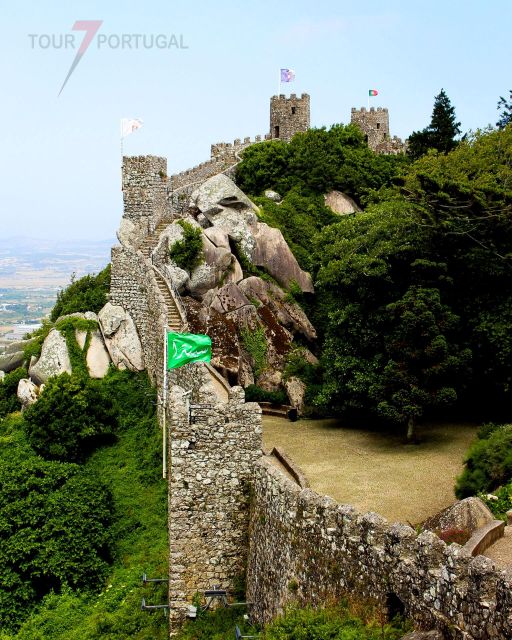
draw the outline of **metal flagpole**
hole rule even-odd
[[[168,330],[166,326],[164,329],[164,351],[163,364],[164,368],[162,401],[163,407],[162,434],[162,477],[166,479],[167,473],[167,438],[166,415],[167,388],[168,380],[167,357],[167,336]]]

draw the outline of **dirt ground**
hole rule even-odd
[[[340,502],[352,504],[361,511],[376,511],[390,521],[419,523],[454,502],[455,498],[453,491],[456,476],[461,472],[463,457],[476,433],[477,426],[468,424],[431,424],[418,429],[419,445],[406,445],[400,436],[381,432],[343,426],[335,420],[303,420],[293,423],[285,419],[263,416],[263,437],[265,447],[281,446],[303,470],[315,491],[328,495]]]

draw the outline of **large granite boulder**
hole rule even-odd
[[[361,209],[353,199],[340,191],[332,190],[324,196],[325,205],[331,209],[335,213],[341,215],[352,214],[350,213],[361,212]]]
[[[36,385],[29,379],[21,379],[18,384],[17,392],[17,396],[21,403],[23,411],[29,406],[37,401],[38,397],[38,389]]]
[[[268,189],[264,191],[264,196],[269,199],[279,204],[282,200],[282,196],[274,190]]]
[[[65,373],[71,374],[72,369],[66,342],[65,338],[62,335],[57,329],[52,329],[44,341],[42,346],[41,355],[36,364],[30,367],[29,374],[32,381],[39,385],[47,382],[49,378]]]
[[[467,530],[471,533],[495,520],[494,516],[488,507],[478,497],[470,497],[457,502],[443,510],[423,523],[422,528],[430,531],[443,530],[454,528]]]
[[[226,313],[250,304],[250,302],[235,283],[232,283],[225,285],[218,290],[215,297],[209,306],[215,309],[220,313]]]
[[[302,415],[304,411],[304,404],[306,389],[305,383],[297,377],[291,377],[284,382],[284,386],[289,399],[290,405],[297,408],[298,414]]]
[[[107,373],[111,362],[110,357],[102,336],[99,330],[97,330],[92,332],[89,347],[86,356],[86,361],[90,377],[100,379],[104,377]]]
[[[14,351],[16,352],[6,353],[0,355],[0,370],[6,373],[8,373],[24,365],[25,357],[23,351]]]
[[[142,346],[134,323],[131,317],[121,306],[113,305],[109,301],[99,312],[98,317],[105,344],[111,359],[115,366],[121,369],[128,369],[134,371],[140,371],[144,369],[144,364]]]
[[[241,250],[249,260],[255,247],[254,233],[251,229],[257,222],[257,208],[249,199],[235,184],[232,180],[223,174],[219,174],[205,181],[191,195],[192,204],[209,220],[210,224],[221,229],[234,241],[238,243]]]
[[[264,223],[258,223],[254,231],[255,248],[251,255],[251,261],[256,265],[264,268],[281,284],[287,288],[294,282],[298,284],[303,292],[312,293],[314,290],[311,276],[302,270],[279,229],[273,228]]]

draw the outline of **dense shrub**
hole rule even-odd
[[[397,640],[402,637],[408,628],[408,624],[398,620],[392,623],[382,624],[376,620],[364,620],[351,614],[347,607],[334,607],[323,609],[314,609],[308,607],[288,610],[284,615],[279,617],[267,626],[263,635],[264,640]]]
[[[84,460],[98,445],[112,440],[117,423],[116,413],[111,398],[107,396],[100,381],[63,374],[49,380],[37,403],[30,406],[24,414],[27,438],[34,450],[47,459],[70,461],[74,462]]]
[[[507,485],[501,487],[492,493],[480,493],[478,496],[488,507],[496,518],[508,522],[507,512],[512,510],[512,483],[508,483]]]
[[[179,220],[178,223],[183,229],[183,239],[175,242],[172,246],[169,253],[171,259],[175,262],[177,266],[191,273],[201,262],[203,258],[203,253],[202,232],[200,228],[195,227],[187,221]]]
[[[267,391],[256,385],[250,385],[245,388],[245,397],[247,402],[267,402],[278,405],[283,404],[288,404],[288,398],[286,393],[283,389],[272,392]]]
[[[260,326],[253,329],[247,327],[242,329],[240,333],[243,346],[249,354],[251,356],[253,369],[256,376],[260,375],[267,366],[267,342],[264,328]]]
[[[96,275],[87,275],[71,283],[67,288],[59,292],[56,303],[53,308],[50,317],[51,321],[54,322],[61,316],[77,312],[82,312],[91,311],[96,313],[107,303],[107,297],[110,287],[110,264],[105,269]]]
[[[18,382],[23,378],[27,378],[28,372],[23,368],[21,367],[7,374],[2,382],[0,382],[0,419],[10,413],[20,409],[20,404],[17,395]]]
[[[457,480],[455,494],[460,499],[483,492],[490,492],[512,480],[512,424],[502,426],[488,432],[488,436],[477,440],[470,448],[465,458],[465,469]]]
[[[74,588],[97,588],[99,580],[104,576],[109,558],[110,525],[112,508],[109,492],[96,478],[80,470],[77,465],[43,460],[34,454],[25,446],[12,446],[4,450],[0,462],[0,576],[0,622],[7,627],[14,627],[29,613],[28,608],[52,590],[57,591],[67,584]]]

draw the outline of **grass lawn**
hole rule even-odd
[[[334,420],[303,420],[293,423],[285,419],[263,416],[263,436],[265,447],[278,446],[283,448],[305,473],[313,489],[319,493],[328,495],[340,502],[352,504],[360,511],[376,511],[389,520],[417,524],[455,501],[453,489],[456,476],[461,472],[463,457],[476,434],[477,426],[468,424],[432,424],[418,427],[419,445],[407,445],[399,435],[347,427]]]

